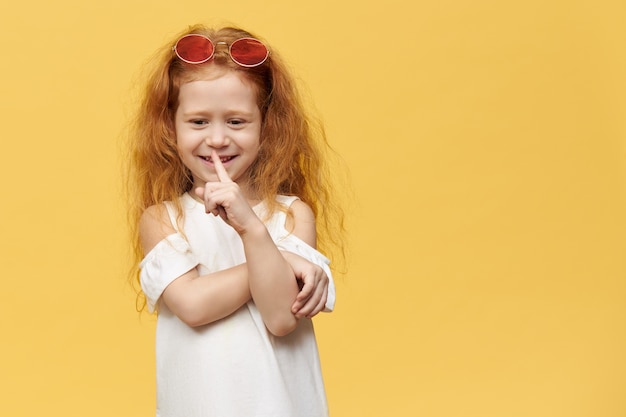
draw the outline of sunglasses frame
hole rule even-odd
[[[205,35],[191,33],[179,38],[175,45],[172,48],[178,58],[184,62],[189,64],[196,65],[207,62],[214,57],[217,44],[218,45],[227,45],[227,43],[222,41],[215,43]],[[228,47],[228,53],[232,61],[243,67],[252,68],[263,64],[268,58],[270,54],[269,48],[262,42],[256,38],[248,37],[244,37],[234,40]],[[208,41],[212,48],[210,55],[206,59],[199,61],[191,61],[182,57],[178,50],[179,43],[183,40],[192,37],[200,37]],[[259,62],[254,64],[246,64],[238,61],[232,53],[232,49],[238,42],[251,40],[261,45],[266,51],[265,57]]]

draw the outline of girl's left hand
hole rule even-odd
[[[221,162],[217,153],[213,150],[211,155],[219,182],[207,182],[204,187],[199,187],[195,189],[195,194],[204,201],[205,207],[205,211],[221,217],[224,221],[232,227],[241,235],[254,225],[258,225],[260,221],[250,206],[245,197],[242,193],[238,184],[231,179]]]
[[[328,294],[329,278],[321,267],[296,254],[287,251],[283,251],[283,256],[291,266],[297,279],[302,282],[302,287],[296,298],[292,306],[292,312],[296,317],[300,318],[304,317],[311,318],[316,315],[324,309],[326,304]]]

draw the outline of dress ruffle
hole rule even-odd
[[[198,262],[193,253],[189,244],[180,233],[174,233],[161,240],[145,257],[140,264],[141,271],[140,276],[140,283],[147,300],[147,305],[150,312],[153,312],[161,295],[167,286],[174,280],[198,265]]]

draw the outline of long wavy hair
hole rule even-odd
[[[276,210],[285,210],[276,202],[275,195],[280,194],[297,196],[311,207],[316,217],[319,249],[343,260],[343,212],[334,194],[326,158],[333,152],[328,145],[322,124],[307,113],[293,79],[276,51],[270,48],[270,56],[264,64],[251,68],[242,67],[231,61],[226,48],[216,48],[214,57],[207,64],[191,65],[179,60],[172,48],[178,38],[191,33],[205,35],[215,43],[224,42],[229,45],[237,39],[245,37],[258,37],[246,31],[231,26],[216,30],[196,25],[181,33],[158,52],[147,80],[137,112],[130,129],[126,195],[129,206],[128,212],[134,256],[131,282],[138,293],[137,307],[141,312],[145,307],[145,300],[139,285],[139,262],[144,255],[139,239],[138,226],[141,215],[150,205],[162,208],[165,201],[172,202],[177,213],[177,221],[181,226],[184,216],[179,197],[191,189],[193,182],[192,175],[182,162],[177,151],[174,118],[178,104],[179,89],[182,84],[206,77],[207,65],[234,72],[246,78],[254,87],[262,117],[259,154],[249,169],[251,190],[266,204],[270,213]]]

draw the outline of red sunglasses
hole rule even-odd
[[[192,64],[200,64],[208,61],[214,56],[215,46],[209,38],[203,35],[197,34],[189,34],[182,37],[178,40],[173,48],[178,58],[187,63]],[[265,62],[269,55],[269,49],[260,41],[254,38],[241,38],[234,41],[229,48],[229,54],[232,60],[239,65],[245,67],[255,67]],[[218,44],[227,44],[224,42],[218,42]]]

